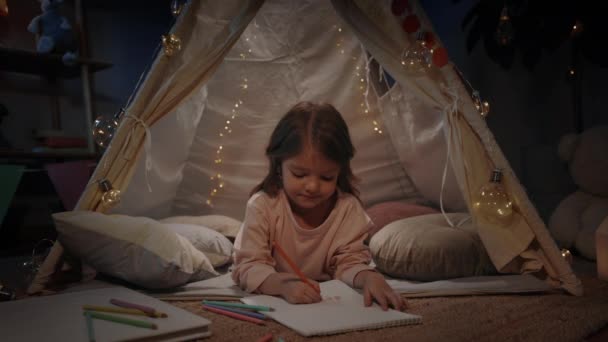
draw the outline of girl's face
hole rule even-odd
[[[319,207],[322,208],[325,203],[330,200],[336,189],[338,176],[340,172],[340,167],[338,163],[328,159],[322,154],[311,147],[305,147],[302,152],[297,155],[282,162],[281,169],[284,190],[288,197],[292,205],[293,211],[305,211]]]

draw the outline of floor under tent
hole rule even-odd
[[[132,287],[152,295],[188,291],[188,285],[226,275],[230,268],[232,243],[242,221],[250,191],[268,171],[263,152],[273,126],[290,106],[301,100],[332,103],[345,117],[357,152],[352,163],[363,203],[378,227],[369,241],[376,266],[410,299],[407,311],[424,316],[422,324],[314,338],[321,340],[440,340],[581,340],[608,324],[608,287],[580,260],[572,267],[556,247],[485,124],[456,69],[452,64],[404,70],[405,52],[417,44],[415,34],[404,32],[398,22],[405,14],[393,15],[390,1],[265,1],[189,2],[171,32],[182,46],[165,44],[125,112],[122,121],[78,205],[76,211],[54,214],[59,240],[29,289],[31,294],[48,293],[59,269],[86,281],[74,287],[106,286],[108,282]],[[213,334],[208,341],[253,340],[270,332],[289,341],[308,340],[275,322],[257,326],[211,313],[200,308],[200,299],[166,295],[166,301],[211,320]],[[488,184],[495,168],[500,168],[512,215],[488,217],[474,206],[480,188]],[[411,1],[410,12],[417,15],[425,32],[432,32],[432,26],[417,3]],[[119,203],[115,202],[116,189],[122,193]],[[458,289],[458,279],[468,285]],[[434,48],[442,48],[435,37]]]

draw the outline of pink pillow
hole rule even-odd
[[[395,221],[415,216],[438,213],[439,211],[431,207],[416,204],[393,201],[389,201],[376,204],[368,208],[366,211],[369,216],[374,223],[374,225],[370,230],[369,239],[382,228],[388,224]]]

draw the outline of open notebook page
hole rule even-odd
[[[240,300],[246,304],[270,306],[275,310],[263,313],[278,322],[294,330],[303,336],[324,335],[359,330],[374,329],[393,326],[422,323],[422,316],[394,310],[383,311],[376,303],[370,307],[364,307],[363,296],[338,279],[320,283],[321,293],[323,298],[322,302],[311,304],[291,304],[279,297],[264,295],[245,297]]]

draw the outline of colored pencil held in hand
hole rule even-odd
[[[320,288],[309,281],[308,279],[295,263],[286,253],[280,245],[279,245],[276,241],[276,240],[272,242],[272,244],[275,249],[280,255],[289,265],[296,274],[301,280],[302,281],[311,287],[318,293],[320,293]]]

